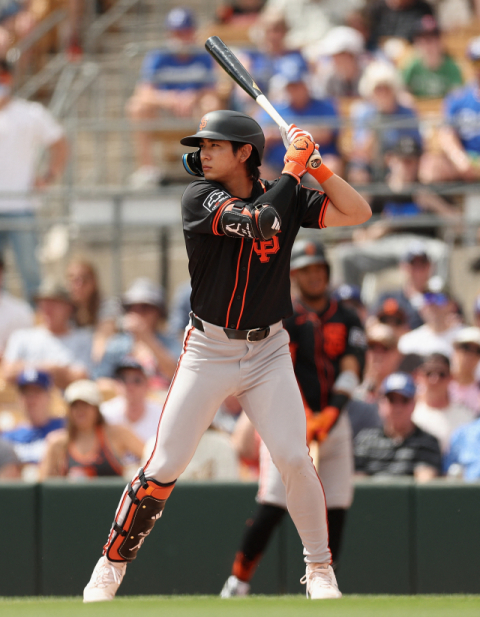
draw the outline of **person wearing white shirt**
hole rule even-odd
[[[453,343],[458,334],[464,327],[461,323],[452,323],[452,318],[454,314],[454,304],[448,294],[443,290],[433,290],[423,293],[423,305],[420,309],[420,313],[425,323],[400,337],[398,345],[399,352],[405,355],[414,354],[425,357],[433,353],[440,353],[451,359],[453,352]]]
[[[30,191],[47,187],[60,177],[64,169],[67,157],[67,147],[63,129],[48,110],[40,103],[23,100],[12,96],[13,75],[11,66],[4,60],[0,60],[0,222],[12,224],[12,229],[0,229],[0,253],[4,253],[4,246],[8,243],[12,244],[27,299],[31,301],[33,294],[40,284],[40,269],[36,254],[37,238],[34,226],[35,202],[26,194]],[[48,164],[44,176],[37,176],[37,169],[40,156],[45,150],[48,154]],[[26,227],[22,229],[18,228],[20,223]]]
[[[115,369],[115,378],[119,387],[119,395],[103,403],[100,407],[101,412],[107,422],[111,424],[118,424],[126,426],[144,442],[156,436],[156,431],[163,407],[160,403],[148,398],[149,390],[149,382],[143,366],[133,358],[125,357]]]
[[[464,406],[451,402],[449,395],[449,384],[451,380],[450,365],[449,358],[439,353],[434,353],[428,356],[418,371],[418,392],[417,403],[413,412],[412,421],[420,428],[436,437],[440,444],[443,453],[447,451],[451,435],[457,428],[474,420],[475,416],[473,411]]]
[[[3,276],[5,267],[3,258],[0,254],[0,358],[5,349],[7,341],[12,332],[19,329],[33,327],[34,319],[34,315],[30,305],[26,302],[13,296],[2,289]]]

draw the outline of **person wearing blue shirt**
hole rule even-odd
[[[46,446],[46,439],[48,434],[53,431],[64,427],[65,423],[64,418],[51,416],[51,398],[52,380],[48,373],[31,368],[27,368],[17,377],[17,385],[25,414],[26,420],[15,428],[2,434],[2,437],[13,445],[16,454],[23,465],[38,465],[43,457]]]
[[[424,170],[421,178],[423,182],[434,182],[457,181],[478,182],[480,178],[480,36],[470,40],[467,46],[467,57],[470,63],[474,77],[470,83],[450,93],[444,101],[444,116],[448,123],[439,129],[439,144],[442,152],[436,153],[431,153],[424,165]]]
[[[215,92],[216,80],[215,63],[209,54],[195,45],[196,39],[196,23],[194,15],[190,9],[178,7],[171,10],[167,15],[165,25],[168,37],[165,47],[149,52],[144,59],[140,81],[127,104],[127,112],[133,123],[172,116],[184,118],[197,117],[199,107],[204,113],[219,107],[219,100]],[[163,172],[156,162],[153,150],[154,132],[137,130],[134,134],[138,168],[130,178],[131,188],[145,188],[157,186],[163,177]]]
[[[286,101],[276,104],[276,108],[286,123],[300,125],[310,132],[318,145],[324,163],[339,176],[342,172],[342,160],[337,147],[338,130],[335,126],[335,122],[338,118],[338,113],[334,99],[313,99],[307,85],[308,74],[303,64],[292,57],[282,63],[280,72],[270,80],[270,88],[283,89],[287,98]],[[277,127],[266,113],[262,112],[258,118],[259,124],[264,128],[266,143],[262,166],[262,177],[277,177],[284,165],[285,148]]]
[[[450,441],[450,447],[444,458],[444,470],[446,474],[457,476],[461,475],[465,481],[472,482],[480,480],[480,418],[474,421],[458,428],[453,434]]]

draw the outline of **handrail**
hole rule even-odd
[[[58,25],[67,15],[67,9],[56,9],[38,24],[29,34],[19,41],[18,45],[11,48],[7,53],[7,60],[13,63],[17,62],[23,53],[27,51],[52,29]]]
[[[137,4],[141,2],[141,0],[118,0],[111,8],[95,21],[90,26],[84,38],[86,51],[92,53],[97,42],[100,36],[105,33],[107,29],[117,22],[121,18],[132,8]]]

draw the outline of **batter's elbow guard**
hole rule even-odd
[[[189,153],[183,154],[182,161],[184,168],[190,175],[198,177],[204,177],[202,165],[200,157],[200,148],[197,151]]]
[[[128,485],[125,499],[129,499],[130,503],[121,525],[115,520],[113,524],[109,539],[103,552],[111,562],[130,562],[135,559],[138,551],[145,539],[150,533],[156,521],[161,517],[166,501],[174,488],[175,482],[163,484],[151,478],[146,478],[142,469],[139,474],[140,486],[134,491],[132,484]]]

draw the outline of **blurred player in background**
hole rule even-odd
[[[290,337],[290,348],[295,372],[302,394],[307,415],[307,442],[314,440],[318,444],[315,463],[325,492],[331,553],[334,567],[338,559],[345,514],[351,504],[353,495],[353,462],[352,435],[347,413],[342,411],[359,382],[365,359],[365,336],[360,320],[355,313],[329,296],[330,266],[320,242],[300,241],[293,247],[291,264],[292,278],[297,290],[293,316],[285,320],[284,325]],[[243,539],[233,565],[232,572],[221,593],[222,598],[248,594],[251,579],[275,528],[279,525],[287,511],[285,487],[263,441],[260,450],[260,479],[257,499],[259,506],[253,520],[247,521]]]

